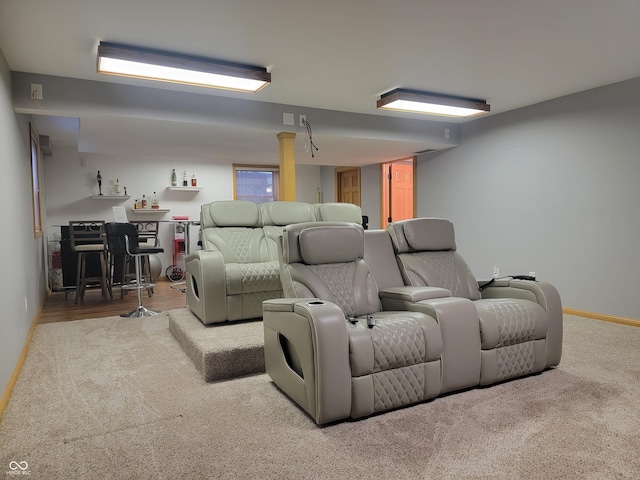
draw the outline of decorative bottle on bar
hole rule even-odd
[[[103,195],[101,190],[102,182],[102,177],[99,170],[98,169],[97,177],[97,181],[99,189],[99,195],[101,196]]]

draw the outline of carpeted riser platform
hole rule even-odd
[[[170,332],[193,363],[197,370],[202,373],[205,382],[211,382],[265,372],[263,324],[261,320],[247,322],[229,323],[206,326],[186,308],[168,311]]]

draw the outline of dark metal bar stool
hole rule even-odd
[[[159,236],[159,221],[153,221],[145,220],[143,221],[133,221],[129,222],[136,226],[138,233],[139,245],[142,245],[141,249],[147,246],[160,247]],[[152,285],[151,287],[147,289],[148,295],[150,296],[154,293],[153,288],[152,262],[152,258],[149,254],[141,258],[142,274],[144,281]]]
[[[126,251],[127,255],[133,258],[135,263],[136,282],[133,284],[122,284],[120,288],[127,289],[137,289],[138,303],[137,308],[130,312],[120,315],[123,317],[143,317],[155,315],[158,313],[148,309],[142,305],[142,295],[141,290],[152,287],[153,283],[144,280],[141,262],[141,257],[151,254],[161,253],[165,250],[160,247],[142,247],[139,245],[138,230],[136,225],[129,223],[107,223],[105,226],[106,235],[111,251]]]

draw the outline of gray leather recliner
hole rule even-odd
[[[477,312],[481,345],[481,361],[480,384],[485,385],[538,372],[559,363],[562,352],[562,309],[559,294],[553,286],[544,282],[516,280],[510,278],[498,280],[481,290],[477,281],[462,257],[457,253],[453,224],[447,220],[435,218],[418,218],[391,223],[388,228],[405,285],[442,287],[449,290],[452,296],[471,300]],[[417,309],[408,303],[389,301],[389,307]]]
[[[439,327],[434,318],[422,312],[386,311],[382,309],[376,284],[364,260],[364,236],[362,226],[351,223],[309,223],[285,227],[281,241],[281,277],[285,298],[264,301],[263,311],[266,371],[277,385],[320,424],[352,417],[357,418],[422,401],[437,396],[441,389],[441,369],[442,339]],[[449,293],[441,289],[426,288],[444,297]]]

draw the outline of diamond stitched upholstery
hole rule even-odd
[[[424,365],[420,364],[381,372],[373,374],[374,400],[374,412],[378,412],[418,402],[425,398],[426,383],[424,369]]]
[[[391,318],[377,324],[375,328],[369,329],[374,351],[374,373],[421,363],[426,361],[426,345],[423,329],[415,319],[411,318],[401,317],[397,318]]]
[[[489,348],[498,348],[506,346],[534,340],[536,335],[536,313],[534,308],[535,304],[525,305],[508,300],[506,301],[480,301],[476,304],[479,310],[481,330],[481,337],[483,340],[483,348],[487,347],[483,337],[483,332],[486,322],[497,322],[499,334],[497,344]]]
[[[252,252],[251,245],[254,234],[254,230],[250,229],[241,229],[237,230],[231,229],[218,229],[218,235],[223,239],[230,249],[234,257],[233,259],[225,260],[227,263],[231,262],[244,263],[260,261],[259,254],[257,259],[256,257],[256,252]]]
[[[452,292],[452,296],[461,296],[461,293],[456,274],[455,265],[455,257],[453,252],[420,252],[412,255],[415,259],[423,265],[422,272],[428,272],[428,278],[424,278],[426,285],[439,287],[448,289]]]
[[[355,268],[355,263],[345,263],[343,264],[309,265],[307,267],[325,283],[333,297],[331,301],[339,306],[344,312],[346,317],[351,317],[356,315],[356,305],[354,297],[354,287],[353,283]]]
[[[226,278],[227,282],[227,293],[237,294],[242,293],[278,290],[283,290],[280,286],[280,272],[278,262],[263,262],[261,263],[243,263],[227,265],[227,271],[238,269],[240,274],[238,279],[233,275],[229,274]],[[241,280],[238,284],[236,280]]]
[[[504,347],[497,349],[496,353],[497,357],[498,371],[497,381],[528,375],[534,371],[535,354],[533,341]]]

